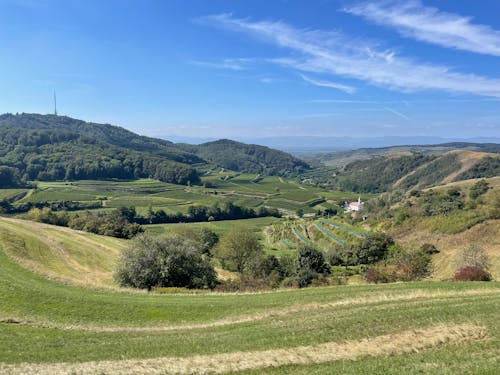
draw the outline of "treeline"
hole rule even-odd
[[[28,217],[32,220],[49,224],[68,227],[93,233],[121,238],[131,238],[144,230],[141,225],[152,224],[202,222],[221,220],[236,220],[271,216],[282,217],[277,209],[260,208],[257,211],[236,205],[230,202],[224,203],[221,207],[217,204],[211,207],[201,206],[190,206],[187,214],[180,213],[168,214],[162,210],[151,210],[144,216],[138,215],[134,207],[121,207],[111,211],[100,212],[90,211],[80,212],[70,215],[67,211],[101,207],[96,201],[96,207],[82,207],[82,203],[76,202],[28,203],[17,207],[2,199],[0,203],[0,213],[10,214],[28,212]]]
[[[16,168],[5,166],[0,165],[0,188],[13,188],[26,187],[27,185],[26,181],[21,178],[20,171]]]
[[[28,202],[17,204],[12,204],[9,199],[5,199],[0,201],[0,213],[9,214],[17,214],[24,213],[28,212],[33,209],[42,209],[46,208],[52,211],[73,211],[94,209],[103,207],[101,201],[87,202],[66,201],[48,202]]]
[[[138,224],[129,222],[118,209],[110,212],[92,212],[88,211],[71,215],[66,212],[53,212],[50,208],[46,207],[42,209],[34,208],[28,212],[29,218],[35,221],[55,225],[62,226],[97,234],[121,238],[129,239],[145,230]]]
[[[226,202],[222,204],[216,203],[210,207],[206,206],[189,206],[187,215],[179,212],[170,214],[162,210],[157,210],[149,209],[145,216],[137,215],[135,208],[119,208],[123,215],[130,222],[141,224],[152,224],[201,222],[227,220],[234,220],[273,216],[274,217],[281,217],[280,213],[277,209],[273,208],[260,207],[256,210],[234,204],[231,202]]]

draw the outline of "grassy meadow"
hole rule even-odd
[[[238,372],[251,374],[324,373],[474,373],[495,374],[500,351],[498,317],[500,305],[500,285],[496,283],[464,283],[428,282],[312,288],[261,293],[235,294],[208,293],[192,295],[164,295],[135,292],[113,286],[112,265],[125,241],[14,219],[0,219],[0,373],[11,374],[31,373],[50,374],[148,373],[152,374],[181,373]]]

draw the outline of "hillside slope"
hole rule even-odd
[[[403,283],[387,285],[341,286],[283,291],[272,293],[178,295],[165,295],[98,290],[62,284],[31,272],[6,256],[4,241],[0,244],[0,374],[93,374],[102,373],[141,374],[236,372],[262,374],[309,373],[386,373],[389,367],[394,374],[408,373],[415,369],[425,372],[454,373],[470,372],[495,373],[500,333],[498,322],[500,291],[498,283]],[[23,251],[23,246],[16,245],[8,251]],[[18,232],[20,238],[32,241],[24,233]]]
[[[458,142],[453,142],[449,143],[420,145],[408,145],[394,146],[375,148],[363,148],[325,153],[317,154],[304,158],[313,162],[325,163],[325,165],[335,167],[342,167],[352,162],[359,160],[366,160],[378,156],[384,156],[417,153],[427,155],[441,155],[450,151],[459,150],[490,153],[500,153],[500,144],[496,143],[480,143]]]
[[[294,176],[306,170],[310,169],[310,166],[305,162],[287,153],[263,146],[242,143],[226,139],[206,143],[199,145],[185,145],[185,150],[195,153],[202,158],[227,169],[245,173],[255,173],[267,175],[290,176]]]
[[[121,249],[125,247],[126,242],[112,237],[99,236],[84,232],[75,231],[71,229],[22,220],[5,218],[1,217],[0,222],[0,242],[6,254],[24,267],[51,279],[66,283],[97,288],[115,288],[116,285],[113,280],[113,271]]]
[[[196,183],[200,181],[197,168],[209,164],[218,165],[231,170],[272,175],[294,175],[309,167],[306,163],[286,153],[265,147],[224,140],[198,146],[177,144],[167,141],[138,135],[123,128],[106,124],[91,123],[63,116],[31,114],[0,114],[0,168],[0,175],[9,175],[10,187],[21,186],[20,180],[40,180],[44,181],[115,178],[127,179],[144,178],[153,178],[166,182],[181,184]]]
[[[332,187],[344,190],[366,193],[379,193],[396,189],[401,189],[405,191],[440,185],[445,183],[473,178],[484,178],[500,176],[500,154],[459,150],[455,150],[439,155],[425,155],[418,153],[408,153],[379,156],[365,160],[359,160],[351,163],[339,170],[331,182]]]

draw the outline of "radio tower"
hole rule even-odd
[[[56,92],[54,89],[54,114],[56,117],[58,113],[57,112],[57,103]]]

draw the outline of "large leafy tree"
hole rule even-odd
[[[223,235],[218,245],[215,250],[215,255],[220,261],[222,266],[226,269],[242,273],[251,260],[257,257],[262,256],[263,250],[258,238],[254,232],[244,227],[235,227]]]

